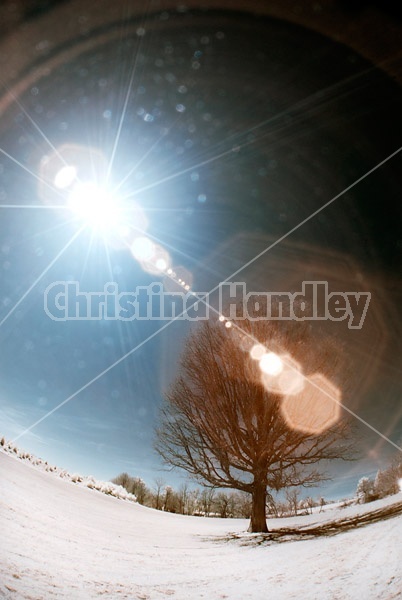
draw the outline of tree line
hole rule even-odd
[[[133,477],[124,471],[111,481],[117,485],[121,485],[130,493],[135,495],[139,504],[162,511],[186,515],[228,518],[250,518],[252,509],[252,500],[249,494],[241,491],[228,491],[204,487],[192,488],[186,481],[176,489],[169,485],[161,478],[155,479],[153,486],[149,487],[140,477]],[[287,490],[282,499],[274,499],[271,495],[267,495],[266,510],[267,515],[278,518],[301,514],[310,514],[316,506],[320,510],[329,502],[322,497],[314,498],[310,496],[302,499],[300,489],[295,488]]]

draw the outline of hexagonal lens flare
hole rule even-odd
[[[305,379],[303,390],[299,393],[294,395],[290,394],[283,399],[281,409],[283,415],[287,423],[291,428],[307,434],[319,434],[333,425],[339,420],[341,411],[341,393],[339,389],[324,376],[320,374],[315,374]]]

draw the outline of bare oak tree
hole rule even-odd
[[[315,465],[324,460],[350,457],[350,448],[347,442],[347,423],[341,420],[320,433],[311,434],[296,430],[288,425],[281,411],[282,395],[266,389],[261,381],[261,371],[257,362],[250,357],[250,344],[258,342],[275,352],[287,352],[303,364],[305,374],[319,372],[339,385],[341,372],[331,343],[320,343],[313,337],[307,322],[249,320],[234,322],[230,328],[220,321],[205,321],[195,329],[186,342],[181,360],[179,373],[162,406],[160,423],[156,433],[156,450],[168,464],[184,469],[200,482],[212,487],[236,489],[251,495],[252,507],[249,532],[267,532],[266,515],[266,498],[268,489],[277,491],[292,486],[314,486],[325,478]]]

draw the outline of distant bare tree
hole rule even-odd
[[[123,472],[113,479],[112,478],[112,483],[115,483],[116,485],[120,485],[125,488],[125,489],[131,493],[131,489],[130,488],[132,479],[128,473],[124,472]]]
[[[394,459],[389,467],[383,470],[379,470],[377,473],[374,484],[376,495],[380,498],[398,493],[400,490],[400,483],[402,476],[402,460],[399,456]]]
[[[242,518],[249,519],[251,516],[252,503],[250,494],[240,491],[236,493],[235,497],[236,515]]]
[[[231,499],[231,495],[225,492],[220,492],[215,499],[215,506],[217,511],[221,518],[226,518],[230,516],[229,509]]]
[[[162,508],[164,511],[171,512],[175,512],[175,501],[177,497],[172,487],[168,485],[166,485],[164,489],[163,504]]]
[[[304,505],[307,511],[307,513],[313,514],[313,508],[317,506],[317,504],[311,496],[307,496],[304,501]]]
[[[299,505],[300,489],[296,488],[289,488],[285,490],[286,502],[287,500],[288,511],[290,515],[297,515],[298,509],[299,509]]]
[[[146,503],[149,493],[149,491],[145,483],[142,479],[138,477],[131,478],[130,487],[132,489],[128,490],[135,495],[137,499],[138,503],[143,505]]]
[[[189,488],[187,483],[183,483],[180,487],[177,493],[178,503],[178,512],[181,514],[189,514],[188,511],[188,506]]]
[[[356,493],[359,503],[367,503],[372,501],[378,498],[375,487],[375,483],[373,479],[366,477],[362,477],[359,481],[357,487]]]
[[[326,499],[325,501],[324,497],[320,497],[319,500],[319,504],[320,508],[319,512],[320,514],[323,510],[323,508],[326,504]]]
[[[261,381],[261,373],[257,361],[253,361],[245,350],[250,338],[277,352],[284,351],[303,364],[306,373],[319,372],[328,378],[341,380],[341,372],[332,346],[323,339],[314,339],[306,322],[244,320],[235,322],[242,328],[226,327],[219,321],[204,321],[188,339],[182,356],[179,375],[166,396],[166,401],[161,410],[161,422],[157,430],[156,449],[167,463],[185,470],[199,481],[220,488],[233,488],[250,494],[252,499],[250,532],[266,532],[266,489],[278,490],[292,486],[314,486],[325,477],[315,466],[324,460],[350,457],[350,448],[346,442],[346,423],[340,420],[321,433],[306,433],[289,427],[281,411],[282,396],[266,389]]]
[[[275,501],[272,495],[272,494],[267,493],[266,502],[266,508],[268,512],[269,515],[273,515],[276,519],[277,518],[281,516],[280,503]]]
[[[201,509],[205,516],[209,516],[212,510],[212,507],[215,495],[215,489],[211,488],[204,488],[201,492],[200,499],[200,505]]]
[[[192,515],[196,512],[199,502],[199,498],[200,492],[198,488],[192,490],[188,493],[187,500],[187,514]]]
[[[154,497],[155,508],[158,510],[161,510],[163,505],[162,494],[163,489],[166,485],[164,480],[161,478],[156,478],[154,482],[154,488],[155,492]]]

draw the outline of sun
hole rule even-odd
[[[104,187],[91,181],[85,182],[76,182],[69,193],[67,199],[67,205],[74,215],[85,224],[97,232],[105,234],[114,232],[120,227],[124,227],[122,215],[122,208],[118,197]]]

